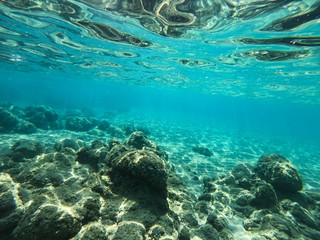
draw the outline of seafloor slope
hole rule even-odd
[[[195,176],[196,172],[191,172],[199,186],[194,188],[187,187],[174,164],[170,160],[167,153],[154,142],[145,137],[150,133],[148,129],[131,125],[116,125],[100,119],[86,117],[82,114],[70,112],[64,117],[60,117],[58,113],[51,108],[42,106],[22,108],[11,105],[6,105],[0,108],[1,151],[0,162],[0,239],[49,240],[80,239],[111,240],[137,240],[141,239],[156,240],[177,239],[181,240],[242,239],[320,239],[320,191],[304,191],[302,178],[290,161],[278,154],[268,154],[256,159],[255,167],[245,163],[237,164],[231,171],[219,176]],[[199,146],[189,150],[208,158],[213,154],[209,149]],[[188,189],[198,189],[197,197]],[[110,138],[106,141],[106,135],[119,138]]]

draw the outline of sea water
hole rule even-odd
[[[194,195],[199,196],[202,190],[202,177],[207,176],[220,176],[231,170],[238,163],[256,164],[260,156],[270,153],[281,154],[291,161],[303,178],[304,189],[318,190],[320,186],[320,126],[320,58],[319,1],[281,1],[275,2],[233,1],[228,4],[223,1],[193,1],[194,9],[182,3],[178,12],[194,14],[198,19],[190,23],[172,17],[171,21],[179,21],[171,24],[150,10],[139,11],[125,4],[117,8],[109,2],[99,1],[15,1],[0,1],[0,103],[12,104],[22,108],[33,105],[45,105],[61,112],[65,111],[87,109],[97,118],[111,112],[115,113],[110,120],[114,124],[132,124],[144,126],[151,132],[149,137],[168,153],[169,159]],[[22,136],[6,134],[1,137],[2,144],[12,144],[20,138],[44,139],[43,134]],[[209,158],[192,152],[192,147],[200,145],[207,148],[214,154]],[[195,179],[188,175],[188,168],[193,169],[200,178]],[[89,134],[88,141],[96,137]]]

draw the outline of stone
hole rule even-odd
[[[134,178],[143,182],[144,182],[150,186],[155,188],[159,190],[163,190],[166,189],[166,183],[168,175],[166,164],[159,156],[154,153],[150,151],[138,150],[133,150],[135,151],[130,151],[124,154],[112,167],[112,171],[125,175],[130,174]]]
[[[221,231],[226,228],[227,228],[228,224],[226,219],[223,216],[219,215],[217,211],[213,211],[208,215],[206,224],[210,224],[212,226],[217,230],[220,232]]]
[[[240,180],[244,178],[251,178],[254,173],[253,171],[253,167],[247,164],[243,163],[239,164],[237,164],[232,170],[231,172],[233,176],[234,176],[236,180]]]
[[[302,207],[302,206],[295,202],[294,202],[289,205],[291,205],[290,208],[291,208],[289,212],[290,212],[293,217],[295,218],[298,223],[307,225],[307,226],[311,228],[320,230],[320,222],[306,209]]]
[[[144,239],[144,235],[146,231],[144,226],[141,224],[134,222],[129,221],[125,221],[120,223],[114,237],[113,236],[113,240],[142,240]]]
[[[43,153],[44,151],[44,146],[39,142],[31,140],[23,139],[22,139],[18,141],[11,147],[11,149],[13,152],[13,157],[15,160],[19,160],[23,158],[32,158]]]
[[[98,125],[98,129],[102,130],[103,131],[108,131],[108,130],[110,127],[111,126],[109,122],[105,120],[102,120]]]
[[[137,132],[133,132],[130,136],[124,143],[124,145],[135,148],[140,150],[146,147],[157,149],[158,148],[157,145],[148,139],[147,138],[144,134],[144,133],[140,131],[135,131]]]
[[[81,240],[107,240],[109,239],[106,233],[106,232],[103,227],[97,226],[91,226],[83,235],[80,239]]]
[[[100,200],[99,198],[88,198],[83,205],[82,209],[81,207],[82,214],[84,217],[83,221],[82,219],[83,224],[86,224],[90,222],[96,221],[99,219],[100,215],[100,209],[101,205]]]
[[[82,147],[77,153],[76,161],[77,161],[82,164],[88,164],[92,166],[96,167],[99,161],[99,158],[91,148],[87,147]]]
[[[117,139],[113,138],[109,140],[108,145],[108,151],[109,151],[116,145],[120,145],[120,143]]]
[[[251,202],[251,203],[259,208],[270,208],[276,206],[278,202],[278,199],[276,193],[273,188],[271,184],[265,184],[261,185],[256,188],[255,197]]]
[[[55,150],[60,151],[65,148],[70,148],[76,151],[77,151],[81,148],[85,146],[85,144],[82,140],[78,139],[66,138],[64,138],[57,141],[54,146]]]
[[[32,123],[38,128],[44,129],[45,130],[52,129],[50,125],[55,125],[58,118],[58,114],[51,108],[47,106],[30,106],[26,108],[25,109],[25,120],[26,120]],[[55,127],[52,128],[55,129]]]
[[[92,140],[91,147],[93,149],[97,149],[107,147],[107,145],[103,142],[105,141],[99,140],[94,140],[93,142]]]
[[[165,235],[166,231],[165,230],[162,226],[158,225],[154,225],[156,226],[151,227],[149,231],[148,232],[148,239],[153,240],[157,240],[161,239],[162,236]]]
[[[217,230],[213,228],[210,224],[204,224],[206,225],[202,225],[199,229],[196,230],[196,235],[201,238],[199,239],[206,240],[218,240],[219,238],[218,239],[219,234]]]
[[[165,160],[168,160],[168,156],[163,150],[159,148],[157,144],[150,140],[145,136],[143,132],[139,131],[136,131],[131,134],[129,138],[125,140],[124,145],[133,148],[140,150],[144,149],[147,150],[153,151],[155,153],[160,157]]]
[[[208,148],[200,146],[196,146],[192,148],[192,152],[193,151],[197,153],[207,157],[211,157],[213,154]]]
[[[14,131],[21,134],[31,134],[36,132],[37,130],[36,126],[34,124],[24,120],[20,120],[18,124],[16,126]]]
[[[5,132],[9,132],[15,128],[19,121],[18,118],[4,108],[2,107],[0,107],[0,132],[7,133]]]
[[[192,239],[190,237],[190,233],[187,227],[183,227],[180,231],[178,236],[178,240],[188,240]]]
[[[44,205],[34,211],[28,211],[21,220],[18,225],[13,232],[14,239],[35,240],[67,240],[75,236],[81,229],[81,225],[79,221],[68,213],[61,209],[56,206]]]
[[[259,160],[257,164],[256,171],[257,175],[268,182],[274,187],[276,191],[283,193],[294,193],[302,190],[303,186],[302,180],[297,170],[292,165],[289,160],[280,155],[276,154],[269,154],[267,155],[263,155]]]
[[[298,227],[290,218],[286,218],[286,217],[280,214],[274,213],[270,214],[266,214],[263,218],[262,216],[262,220],[260,224],[260,230],[273,230],[277,229],[280,232],[282,232],[292,238],[296,238],[299,237],[300,233]]]
[[[108,153],[107,147],[103,143],[95,141],[97,142],[93,143],[91,147],[83,147],[78,150],[76,155],[76,161],[77,161],[82,164],[88,164],[94,168],[97,169],[99,163],[102,163],[106,161],[105,159]],[[97,145],[102,146],[99,148],[95,148],[99,146]]]
[[[79,116],[74,116],[72,117],[67,117],[66,122],[66,129],[69,130],[78,132],[87,131],[91,130],[94,126],[92,121],[89,119],[85,117]]]

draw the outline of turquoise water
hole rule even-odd
[[[257,144],[266,150],[258,149],[260,155],[270,150],[281,152],[307,172],[308,166],[317,162],[320,143],[320,102],[319,7],[319,1],[293,1],[265,2],[243,1],[233,2],[233,7],[223,2],[193,2],[182,5],[199,18],[192,24],[184,22],[170,24],[159,15],[147,11],[141,12],[129,6],[116,9],[110,2],[106,4],[88,1],[1,1],[0,58],[1,64],[0,99],[2,103],[9,102],[19,106],[38,105],[47,105],[57,109],[76,108],[87,108],[98,113],[106,111],[121,111],[118,122],[139,121],[145,124],[156,123],[154,127],[174,135],[176,130],[168,129],[174,127],[191,131],[200,138],[211,131],[218,131],[220,136],[231,134],[236,138],[247,138],[256,137],[260,140],[244,144]],[[233,154],[241,154],[243,146],[239,145]],[[154,139],[165,144],[166,138],[160,136]],[[320,174],[318,165],[314,171]],[[180,10],[178,14],[184,13],[188,10]],[[202,144],[211,144],[208,139]],[[242,158],[243,162],[253,160]]]

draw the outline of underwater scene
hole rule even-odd
[[[320,0],[27,0],[0,0],[0,240],[292,240],[320,240]]]

